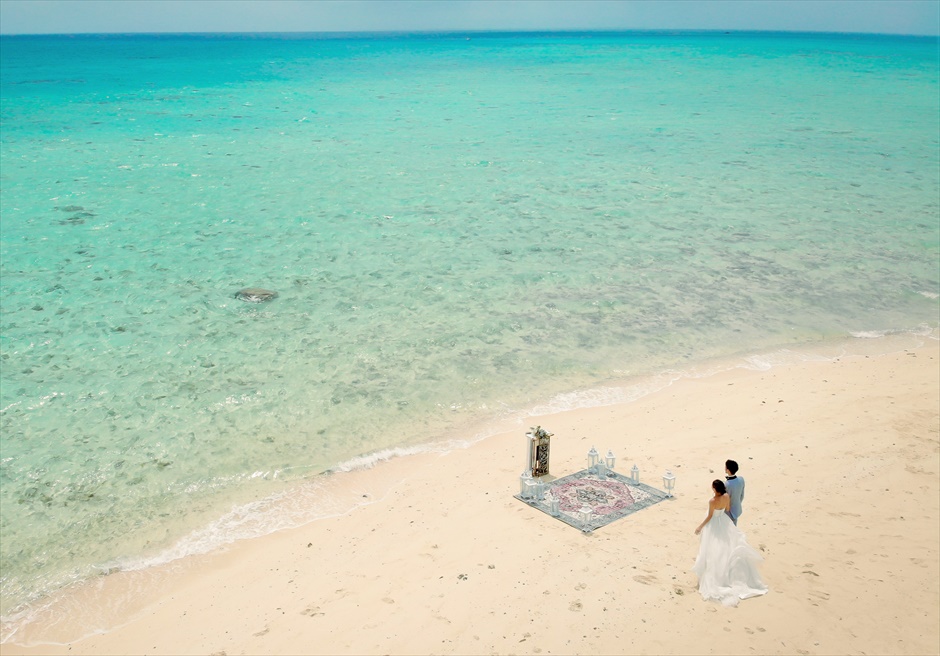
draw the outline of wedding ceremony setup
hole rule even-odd
[[[663,476],[663,491],[641,482],[639,468],[634,463],[628,477],[615,471],[616,457],[610,449],[603,458],[593,445],[587,455],[587,468],[559,478],[553,478],[549,471],[551,433],[537,425],[526,434],[526,467],[520,477],[520,492],[514,497],[587,534],[612,522],[672,497],[676,478],[668,469]]]
[[[940,654],[940,0],[445,0],[186,0],[0,0],[0,656],[254,655],[265,656],[828,655]]]

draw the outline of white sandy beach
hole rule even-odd
[[[374,468],[331,477],[339,492],[373,501],[346,514],[143,572],[116,573],[69,592],[50,609],[46,621],[35,623],[2,646],[3,654],[594,654],[937,654],[940,648],[940,353],[936,335],[887,355],[856,355],[777,366],[764,372],[739,368],[703,378],[684,378],[637,401],[532,418],[466,449],[395,459]],[[666,467],[677,475],[676,496],[586,535],[514,499],[524,462],[524,431],[537,423],[553,432],[551,474],[562,476],[583,468],[588,448],[614,449],[622,472],[636,462],[643,481],[660,488]],[[691,568],[699,543],[692,531],[705,515],[711,480],[723,476],[724,459],[736,458],[748,485],[740,527],[765,558],[761,571],[771,593],[730,608],[701,600]],[[114,625],[110,631],[77,639],[88,627]]]

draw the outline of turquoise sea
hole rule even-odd
[[[159,562],[342,509],[310,493],[285,517],[269,504],[323,474],[437,444],[478,439],[470,428],[553,400],[589,404],[589,390],[666,370],[685,371],[702,362],[872,335],[936,330],[940,321],[940,72],[937,38],[810,34],[645,33],[494,34],[63,36],[0,37],[0,553],[3,619],[10,627],[52,591],[101,572]],[[276,290],[276,300],[254,305],[234,298],[244,286]]]

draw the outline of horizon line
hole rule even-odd
[[[364,36],[387,35],[470,35],[474,34],[489,35],[502,34],[506,35],[521,34],[621,34],[634,33],[731,34],[832,35],[898,37],[940,39],[940,34],[888,32],[864,32],[802,29],[798,30],[765,29],[679,28],[635,28],[525,29],[500,29],[444,29],[398,30],[318,30],[238,31],[135,31],[73,32],[26,32],[20,33],[0,32],[0,37],[70,37],[93,36],[234,36],[318,35],[341,36],[360,35]]]

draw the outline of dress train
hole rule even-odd
[[[716,600],[727,606],[736,606],[740,600],[765,594],[768,590],[758,573],[757,564],[763,561],[762,556],[748,544],[743,533],[739,530],[725,512],[716,510],[710,520],[702,529],[700,548],[693,569],[699,579],[699,591],[704,600]]]

